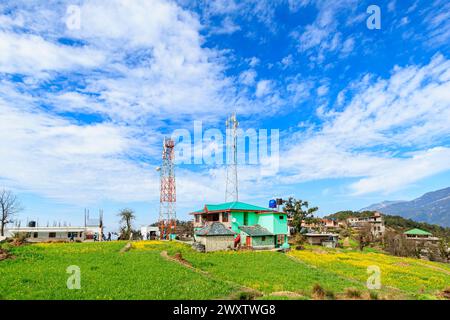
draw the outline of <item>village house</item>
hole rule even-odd
[[[381,213],[375,212],[372,216],[366,217],[351,217],[346,220],[348,226],[356,229],[360,229],[365,227],[369,224],[372,235],[376,238],[381,238],[384,234],[385,230],[385,226],[383,217]]]
[[[85,215],[85,222],[84,226],[60,226],[62,225],[54,226],[39,226],[36,221],[29,221],[26,227],[15,226],[6,229],[6,233],[7,237],[12,237],[18,235],[22,236],[29,242],[63,241],[68,241],[73,239],[75,241],[94,241],[94,237],[98,240],[102,240],[103,228],[102,216],[97,219],[90,219],[88,215]]]
[[[194,234],[196,239],[200,236],[206,236],[202,230],[215,222],[219,222],[227,229],[233,231],[234,235],[234,246],[239,246],[257,249],[288,248],[288,233],[287,214],[266,208],[253,205],[241,202],[229,202],[218,204],[206,204],[203,209],[191,213],[194,217]]]
[[[402,234],[406,237],[406,239],[415,241],[420,242],[425,242],[436,243],[440,240],[439,239],[438,237],[433,237],[433,235],[429,232],[419,229],[415,228],[407,231]]]
[[[339,234],[327,233],[307,233],[303,235],[305,236],[307,242],[312,245],[319,245],[327,247],[334,248],[337,246],[339,238]]]
[[[312,229],[320,229],[331,230],[335,230],[341,227],[343,227],[343,224],[333,219],[329,219],[323,218],[321,219],[317,219],[314,221],[306,222],[308,221],[302,221],[301,226],[305,228]]]

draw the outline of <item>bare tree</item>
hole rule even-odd
[[[23,210],[23,208],[20,203],[18,199],[11,191],[3,189],[0,193],[0,236],[4,236],[4,232],[5,228],[8,223],[12,222],[12,217],[17,213]]]

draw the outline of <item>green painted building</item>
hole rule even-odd
[[[285,213],[241,202],[228,202],[219,204],[206,204],[203,209],[191,213],[194,217],[194,234],[210,223],[215,222],[219,222],[229,229],[235,232],[235,242],[239,243],[243,246],[251,247],[256,249],[285,248],[289,247],[287,242],[288,228],[287,216]]]

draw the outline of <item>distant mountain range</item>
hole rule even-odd
[[[380,203],[373,204],[358,211],[378,211],[390,215],[397,215],[406,218],[421,222],[426,222],[432,224],[436,224],[447,227],[450,227],[450,187],[447,188],[427,193],[420,197],[410,201],[384,201]]]

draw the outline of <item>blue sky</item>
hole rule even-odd
[[[138,217],[136,226],[157,221],[159,201],[159,180],[155,167],[160,164],[162,138],[177,129],[193,130],[193,121],[202,121],[203,127],[224,130],[225,118],[236,109],[242,129],[278,129],[280,133],[279,170],[262,176],[257,164],[239,167],[240,200],[265,206],[272,197],[296,196],[320,207],[320,215],[346,209],[357,209],[382,200],[411,199],[426,192],[449,186],[450,176],[450,18],[450,4],[444,0],[424,1],[322,1],[308,0],[250,1],[177,1],[147,0],[123,1],[68,1],[1,1],[0,10],[0,186],[17,192],[25,207],[18,217],[23,220],[38,218],[41,223],[63,221],[75,224],[83,222],[83,208],[89,208],[92,213],[103,207],[107,226],[116,228],[118,210],[126,206],[135,209]],[[207,203],[224,201],[224,167],[203,164],[177,166],[178,217],[188,219],[187,213]],[[369,30],[366,24],[370,4],[381,8],[381,30]]]

